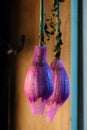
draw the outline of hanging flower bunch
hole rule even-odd
[[[50,66],[52,71],[54,83],[54,91],[50,98],[48,99],[47,106],[46,118],[50,121],[53,120],[54,117],[57,111],[62,104],[66,101],[69,96],[69,87],[70,89],[69,83],[69,79],[66,71],[61,58],[60,59],[61,51],[61,46],[63,43],[61,38],[62,34],[60,30],[61,21],[60,18],[60,7],[59,2],[58,0],[54,0],[54,2],[52,12],[52,16],[51,14],[50,19],[46,19],[46,21],[49,21],[49,24],[45,24],[45,29],[47,36],[49,33],[49,38],[51,34],[53,34],[57,33],[56,38],[56,43],[54,48],[55,56],[55,57],[51,63],[51,65]],[[49,31],[49,26],[53,29],[53,33]],[[54,17],[56,20],[56,22],[53,22]]]
[[[66,101],[69,96],[69,79],[66,71],[61,58],[60,57],[61,52],[62,38],[61,40],[62,33],[60,32],[60,28],[61,22],[59,16],[59,2],[58,0],[54,0],[52,11],[52,15],[47,19],[46,18],[46,22],[44,22],[44,0],[40,0],[41,5],[40,16],[40,40],[39,45],[35,46],[34,53],[33,57],[32,62],[28,71],[25,79],[24,88],[25,94],[30,104],[31,108],[33,114],[43,114],[45,105],[47,104],[47,109],[46,114],[47,120],[49,120],[51,121],[54,117],[59,107]],[[46,59],[47,48],[44,39],[44,34],[45,32],[47,36],[47,40],[50,40],[50,36],[54,35],[55,37],[55,33],[57,34],[56,37],[56,43],[54,48],[55,56],[52,62],[51,63],[50,68],[49,66]],[[51,31],[49,31],[49,28],[51,28]]]
[[[50,68],[47,62],[46,58],[47,48],[44,41],[44,0],[40,0],[41,9],[40,22],[41,27],[40,30],[40,41],[39,46],[35,46],[33,59],[30,67],[28,71],[25,79],[24,90],[27,98],[30,104],[32,111],[33,114],[43,114],[44,112],[44,108],[47,101],[50,96],[52,95],[54,87],[53,89],[53,82],[52,73]]]

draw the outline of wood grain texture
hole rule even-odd
[[[34,46],[37,44],[39,44],[39,8],[40,10],[39,0],[18,0],[15,5],[15,8],[13,8],[17,11],[12,11],[15,13],[12,13],[12,17],[14,17],[14,21],[12,22],[11,29],[13,33],[11,35],[12,39],[17,38],[19,38],[22,33],[23,33],[26,35],[26,39],[24,48],[16,57],[16,75],[15,98],[15,106],[14,117],[15,121],[14,122],[15,126],[14,130],[70,130],[70,97],[66,102],[58,111],[53,121],[51,122],[47,122],[45,118],[45,114],[44,116],[36,116],[32,115],[31,110],[24,93],[24,82],[27,70],[28,70],[29,66],[31,63],[33,54]],[[65,0],[65,2],[61,3],[61,18],[62,22],[61,26],[61,30],[63,34],[62,37],[64,45],[62,47],[62,58],[67,71],[70,78],[70,0]],[[51,41],[47,42],[48,49],[47,58],[49,63],[49,65],[52,60],[54,55],[52,51],[55,43],[55,41],[52,37]],[[49,13],[51,8],[52,2],[54,0],[45,0],[45,2],[46,12]],[[16,30],[15,28],[17,28],[17,32]],[[17,8],[16,6],[17,3]]]

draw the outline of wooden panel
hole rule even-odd
[[[87,28],[86,30],[87,26],[87,1],[85,0],[83,2],[83,81],[84,87],[83,85],[84,89],[84,93],[83,91],[84,95],[83,94],[84,102],[84,107],[83,105],[84,109],[84,130],[86,130],[87,128],[87,92],[86,94],[87,90],[87,62],[86,58],[87,52]]]
[[[17,55],[16,60],[16,77],[15,96],[15,107],[14,116],[15,114],[14,120],[15,118],[14,125],[15,126],[14,130],[58,130],[70,130],[70,97],[67,101],[59,110],[56,115],[53,122],[47,122],[45,118],[45,114],[44,116],[36,116],[32,115],[29,104],[28,103],[24,93],[24,82],[26,73],[32,60],[34,46],[37,44],[39,44],[39,36],[38,38],[39,32],[39,0],[19,0],[14,6],[15,6],[14,10],[17,12],[13,11],[12,17],[14,17],[14,20],[12,26],[11,24],[12,34],[12,39],[19,38],[19,37],[23,32],[26,36],[26,43],[23,50]],[[61,3],[61,17],[62,23],[61,28],[63,35],[62,37],[64,44],[62,47],[62,58],[64,62],[66,69],[68,72],[70,78],[70,0],[66,0],[65,2]],[[55,43],[53,39],[51,39],[51,41],[47,43],[48,49],[47,57],[49,64],[52,60],[54,55],[52,51],[53,49],[54,43]],[[47,13],[49,13],[52,4],[52,0],[45,0],[45,5]],[[16,5],[17,3],[17,7]]]

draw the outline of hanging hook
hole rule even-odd
[[[25,34],[21,35],[20,42],[14,49],[11,45],[11,43],[8,43],[10,42],[3,40],[4,41],[0,41],[0,54],[5,54],[9,55],[14,54],[16,55],[18,53],[23,49],[25,41],[25,35],[23,35]]]

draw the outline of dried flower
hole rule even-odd
[[[34,114],[43,114],[44,112],[44,107],[46,103],[48,98],[50,97],[53,92],[53,82],[51,70],[46,60],[46,50],[47,50],[46,46],[36,46],[34,51],[34,55],[32,63],[27,73],[25,81],[24,88],[26,96],[28,99],[29,100],[33,115]]]
[[[47,110],[46,114],[47,120],[51,121],[54,117],[59,107],[66,101],[69,96],[69,79],[66,71],[63,64],[62,60],[59,58],[59,60],[54,59],[51,64],[52,74],[53,72],[54,87],[54,91],[50,98],[48,99],[47,106]]]

